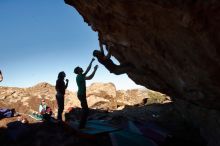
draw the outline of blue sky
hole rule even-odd
[[[92,53],[94,49],[98,49],[98,44],[97,33],[91,30],[91,29],[83,20],[76,10],[65,4],[63,0],[0,0],[0,68],[4,75],[4,80],[0,86],[29,87],[41,82],[47,82],[55,86],[57,75],[60,71],[65,71],[70,82],[69,88],[68,89],[76,91],[77,87],[75,81],[76,76],[73,72],[73,70],[76,66],[80,66],[85,69],[92,58]],[[128,78],[126,74],[118,76],[111,74],[100,64],[94,79],[87,82],[87,86],[94,82],[112,82],[116,85],[117,89],[121,89],[140,88],[141,86],[136,85],[133,81]],[[97,59],[94,64],[98,64]]]

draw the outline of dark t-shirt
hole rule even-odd
[[[81,96],[79,97],[86,95],[86,87],[85,76],[82,74],[78,74],[76,78],[76,80],[78,88],[78,92],[77,93],[78,97]]]
[[[65,93],[66,86],[64,81],[60,79],[59,78],[56,82],[56,90],[59,94],[60,93],[64,95]]]
[[[102,57],[97,58],[99,62],[105,66],[111,73],[114,72],[114,71],[117,66],[117,65],[113,63],[113,62],[110,58],[106,58],[103,53]]]

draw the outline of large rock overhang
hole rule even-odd
[[[132,72],[127,74],[133,81],[146,87],[169,95],[174,99],[181,99],[204,108],[220,110],[220,31],[220,1],[216,0],[209,1],[199,0],[114,0],[65,0],[66,3],[74,7],[82,16],[84,20],[93,30],[98,32],[100,37],[106,44],[110,43],[113,44],[112,53],[120,62],[130,62],[135,66]]]

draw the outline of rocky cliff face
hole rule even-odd
[[[57,105],[55,97],[56,94],[55,87],[47,83],[40,83],[30,88],[26,88],[6,87],[1,87],[0,85],[0,107],[13,108],[14,108],[19,112],[28,114],[29,113],[33,111],[38,111],[39,105],[41,101],[42,98],[44,98],[47,104],[55,111],[56,111],[57,107]],[[68,91],[67,92],[65,97],[68,98],[68,97],[73,96],[73,93]]]
[[[149,125],[154,124],[165,129],[165,135],[168,134],[173,137],[164,142],[164,145],[174,146],[191,145],[197,145],[204,146],[204,144],[196,129],[187,125],[177,111],[173,108],[173,104],[166,95],[146,89],[116,90],[114,84],[110,83],[94,83],[87,88],[88,93],[87,94],[88,104],[91,109],[88,120],[103,120],[116,126],[124,126],[133,121],[139,123],[149,123]],[[39,122],[31,118],[26,114],[33,110],[38,110],[38,106],[42,98],[45,98],[47,104],[56,112],[55,87],[47,83],[40,83],[35,86],[28,88],[22,88],[0,87],[0,107],[13,108],[22,113],[20,114],[29,120],[29,124],[23,124],[17,120],[17,117],[0,119],[0,140],[3,145],[47,145],[52,143],[54,145],[111,145],[111,141],[108,142],[108,134],[105,139],[102,134],[102,138],[94,141],[85,137],[81,137],[73,131],[76,131],[65,124],[64,125],[56,124],[52,122]],[[66,111],[65,116],[66,123],[70,123],[80,119],[81,115],[81,110],[76,107],[80,106],[76,94],[66,90],[65,103],[66,110],[71,106],[70,110]],[[52,142],[47,140],[53,138]],[[161,139],[159,135],[158,141]],[[101,143],[103,139],[105,143]],[[189,139],[193,137],[193,140]]]
[[[119,108],[121,109],[125,106],[141,105],[157,103],[161,104],[167,101],[171,102],[170,101],[169,97],[159,93],[145,89],[139,90],[140,89],[124,90],[116,90],[114,83],[93,83],[91,86],[87,87],[87,97],[88,105],[90,108],[106,110],[115,110]],[[2,87],[0,87],[0,107],[15,108],[19,112],[28,114],[33,111],[38,111],[39,105],[43,97],[47,103],[55,113],[57,109],[57,105],[55,97],[56,94],[55,87],[47,83],[41,83],[29,88]],[[65,110],[71,107],[81,107],[76,92],[72,92],[67,90],[65,96]],[[143,101],[146,100],[146,102]]]
[[[66,3],[72,6],[81,14],[85,21],[93,30],[98,32],[100,39],[106,44],[111,44],[112,54],[118,59],[120,63],[128,62],[134,65],[133,72],[129,73],[129,77],[139,84],[143,85],[148,88],[170,95],[176,102],[183,115],[189,119],[195,125],[201,128],[201,132],[211,146],[220,145],[220,143],[217,137],[220,137],[220,122],[219,118],[220,102],[220,75],[219,77],[220,69],[220,30],[220,1],[216,0],[209,1],[199,0],[126,0],[119,0],[115,1],[105,0],[65,0]],[[203,119],[206,119],[206,123],[212,123],[204,126]],[[212,127],[218,130],[211,131]]]
[[[138,90],[140,89],[124,90],[116,90],[114,83],[93,83],[91,86],[87,87],[87,96],[88,106],[92,109],[108,111],[119,110],[123,109],[127,106],[142,106],[152,104],[163,104],[164,102],[171,101],[168,97],[162,94],[152,91],[146,89]],[[48,106],[52,108],[53,113],[57,114],[57,103],[55,97],[56,94],[55,87],[47,83],[41,83],[29,88],[2,87],[0,87],[0,108],[15,108],[16,111],[22,114],[29,114],[34,111],[38,111],[39,105],[42,98],[44,98]],[[65,96],[65,108],[64,112],[67,112],[74,107],[74,109],[81,107],[76,92],[71,92],[67,90]],[[7,119],[0,122],[0,128],[7,123]],[[32,119],[30,122],[34,122]]]

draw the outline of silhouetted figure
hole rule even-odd
[[[83,69],[80,67],[76,67],[73,72],[77,74],[76,81],[78,87],[78,91],[77,93],[78,99],[79,99],[81,104],[82,110],[83,114],[82,112],[79,128],[80,129],[81,129],[85,127],[87,119],[89,112],[89,110],[86,98],[86,80],[89,80],[93,78],[98,67],[98,65],[97,64],[94,68],[94,71],[90,74],[92,75],[86,76],[87,74],[91,68],[92,64],[95,59],[93,58],[90,63],[85,72],[83,74]]]
[[[0,82],[3,81],[3,76],[1,70],[0,71]]]
[[[63,71],[58,74],[58,78],[56,82],[56,87],[55,87],[57,92],[56,97],[57,102],[58,106],[58,113],[57,117],[58,121],[62,121],[62,113],[64,109],[64,99],[65,91],[68,86],[68,84],[69,80],[67,79],[66,78],[66,83],[65,85],[64,79],[66,76],[66,75]]]
[[[101,50],[94,50],[93,52],[93,56],[97,58],[97,60],[107,68],[110,72],[111,73],[115,73],[113,74],[119,75],[125,73],[131,72],[133,68],[134,68],[132,64],[128,63],[124,63],[120,65],[118,65],[114,64],[114,63],[111,59],[111,52],[110,48],[106,45],[106,50],[107,48],[108,53],[106,56],[104,53],[103,46],[101,42],[102,41],[99,41],[100,49]]]

